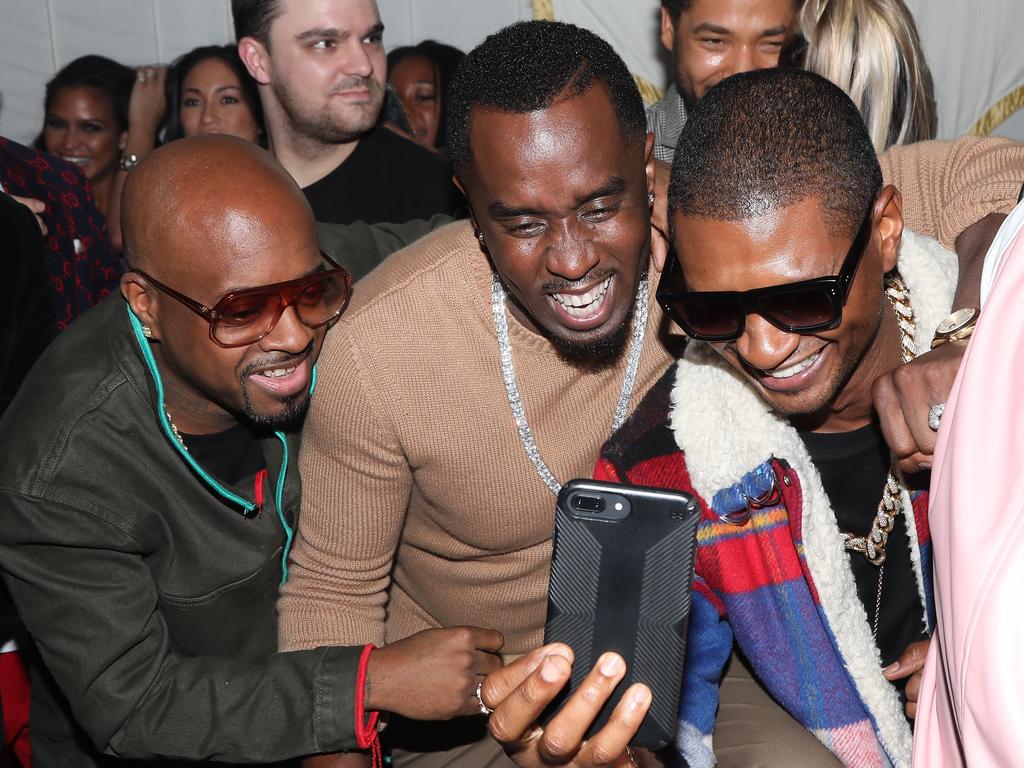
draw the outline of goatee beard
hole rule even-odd
[[[625,352],[631,334],[632,326],[636,313],[636,295],[635,293],[630,308],[623,321],[610,333],[599,339],[582,343],[572,342],[551,334],[547,336],[561,357],[576,366],[592,368],[604,368],[616,366]],[[638,286],[645,284],[648,276],[645,270],[638,281]]]
[[[253,407],[247,390],[243,390],[243,415],[250,424],[260,429],[289,432],[300,428],[309,406],[310,398],[307,392],[300,393],[291,397],[284,401],[285,408],[283,412],[271,415],[258,412]]]

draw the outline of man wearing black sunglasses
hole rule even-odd
[[[377,709],[434,719],[470,714],[477,678],[499,666],[500,633],[466,627],[425,632],[386,648],[322,647],[301,653],[277,654],[276,600],[299,511],[298,430],[315,382],[315,364],[326,334],[349,302],[349,275],[319,250],[312,212],[293,180],[268,154],[249,142],[221,135],[176,141],[154,152],[132,172],[125,187],[122,223],[128,269],[120,291],[80,318],[45,353],[5,415],[0,433],[0,502],[6,514],[0,535],[0,563],[11,592],[40,653],[34,666],[31,729],[33,761],[38,765],[99,766],[118,758],[273,763],[317,752],[373,745]]]
[[[919,674],[934,620],[925,478],[899,473],[880,429],[872,398],[875,379],[929,349],[937,327],[952,308],[957,258],[933,242],[903,232],[900,192],[886,185],[856,106],[838,88],[816,75],[792,70],[766,70],[737,76],[712,89],[695,110],[680,139],[672,172],[669,203],[674,250],[658,290],[659,304],[693,341],[683,358],[640,404],[630,433],[606,447],[598,475],[636,483],[680,487],[698,494],[705,504],[694,590],[680,744],[691,765],[706,762],[720,675],[735,641],[759,682],[845,765],[909,765]]]

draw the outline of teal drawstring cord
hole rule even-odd
[[[275,502],[278,514],[286,539],[282,555],[282,575],[280,586],[283,586],[287,579],[288,571],[287,563],[294,537],[294,531],[285,519],[283,509],[283,491],[289,459],[289,454],[286,436],[279,431],[274,433],[282,444],[283,452],[282,462],[275,494]],[[315,363],[312,368],[310,384],[308,392],[312,396],[317,380],[317,368]]]
[[[169,442],[198,476],[222,497],[250,513],[256,510],[257,506],[224,487],[197,462],[174,435],[166,412],[164,387],[153,354],[143,333],[141,323],[126,302],[126,306],[135,337],[141,349],[144,360],[153,378],[157,397],[158,420]],[[286,435],[276,430],[275,435],[282,444],[283,454],[275,491],[275,503],[279,519],[285,534],[285,542],[281,558],[282,571],[281,586],[286,582],[288,572],[287,563],[294,537],[294,531],[285,518],[283,507],[283,494],[289,460],[289,453]],[[312,394],[317,378],[317,370],[315,364],[312,370],[309,392]]]
[[[225,488],[204,469],[200,466],[174,435],[166,412],[164,387],[154,357],[142,331],[141,323],[126,302],[126,306],[136,339],[140,346],[144,360],[153,378],[156,390],[158,419],[168,440],[197,475],[222,497],[244,509],[248,513],[252,513],[257,506]]]
[[[278,516],[286,537],[281,559],[282,575],[280,586],[284,586],[288,573],[288,567],[287,562],[294,536],[293,530],[285,518],[283,507],[283,492],[289,458],[288,446],[286,436],[278,430],[274,435],[282,442],[283,454],[275,495],[275,502]]]

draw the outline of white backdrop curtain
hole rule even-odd
[[[41,127],[43,85],[59,68],[84,53],[100,53],[131,65],[168,61],[197,45],[226,42],[232,38],[229,0],[0,0],[0,134],[28,143]],[[1024,139],[1024,46],[1020,39],[1024,24],[1024,0],[906,0],[917,20],[936,85],[940,137],[951,137],[973,130]],[[513,21],[538,17],[571,21],[593,30],[611,42],[640,80],[660,90],[666,83],[668,68],[656,34],[659,0],[378,0],[388,48],[432,38],[469,50],[487,34]]]

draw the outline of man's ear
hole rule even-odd
[[[665,49],[671,53],[674,48],[676,36],[676,26],[673,20],[670,12],[666,7],[662,6],[660,12],[661,12],[660,25],[660,40]]]
[[[271,82],[271,69],[269,52],[264,44],[252,37],[247,36],[240,39],[238,43],[238,53],[246,68],[250,74],[258,84],[267,85]]]
[[[876,199],[872,214],[880,240],[879,248],[884,272],[888,272],[895,268],[897,264],[899,247],[904,226],[904,222],[902,214],[902,195],[894,185],[886,185]]]
[[[655,160],[653,152],[655,137],[654,132],[647,132],[645,140],[645,169],[647,180],[647,194],[656,194],[656,183]]]
[[[148,327],[150,331],[149,339],[160,339],[157,302],[154,298],[155,292],[138,273],[129,270],[121,278],[120,287],[122,295],[128,303],[131,310],[144,327]]]

